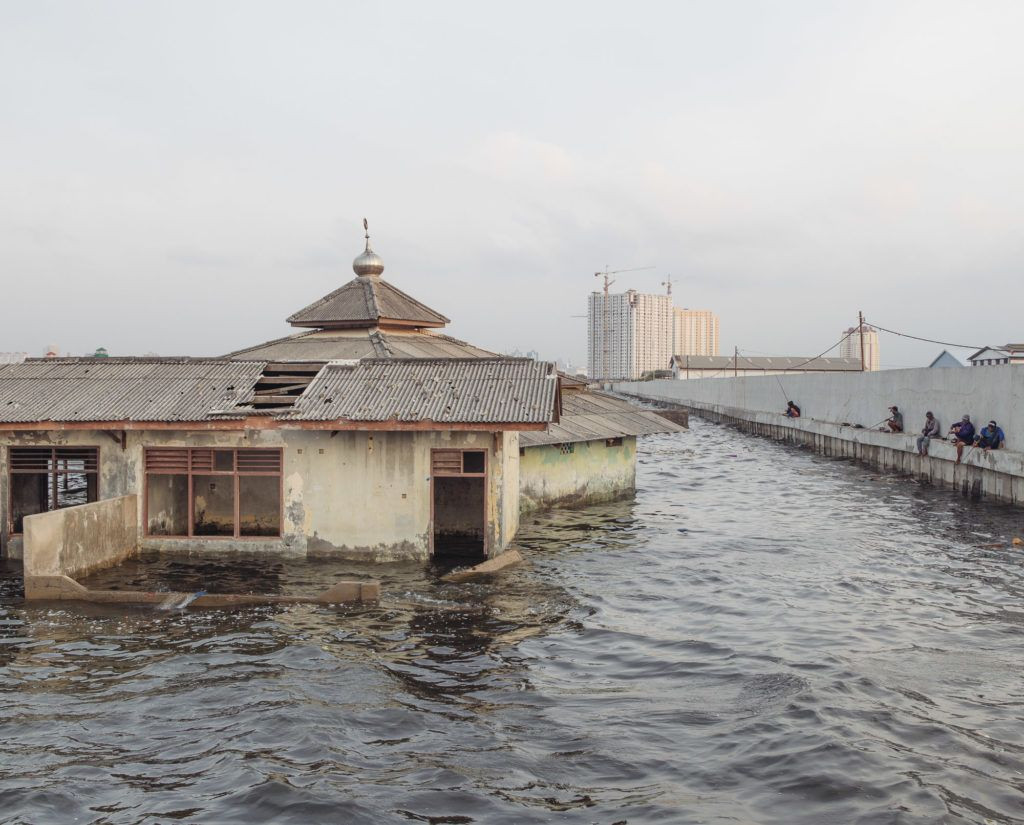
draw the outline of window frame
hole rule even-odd
[[[13,500],[14,490],[13,475],[44,475],[52,477],[48,484],[49,494],[53,496],[53,502],[57,503],[57,476],[67,475],[73,472],[77,474],[95,475],[96,501],[102,501],[100,487],[101,475],[100,471],[102,455],[100,446],[90,445],[79,446],[71,445],[23,445],[21,446],[7,446],[7,534],[11,537],[20,537],[24,535],[23,530],[15,533]],[[14,470],[14,454],[21,449],[42,450],[50,450],[53,468],[45,471],[33,470]],[[57,470],[58,452],[67,450],[80,451],[92,451],[95,455],[95,470]],[[57,507],[40,511],[39,514],[53,512],[68,507]]]
[[[278,540],[283,537],[284,515],[284,448],[280,447],[143,447],[143,472],[144,476],[143,533],[144,538],[175,540],[228,541],[259,541]],[[232,486],[234,498],[234,535],[216,535],[194,534],[194,480],[195,476],[214,476],[233,479]],[[150,475],[185,475],[187,480],[187,533],[183,535],[167,535],[150,532],[149,508],[150,504],[149,489]],[[240,477],[276,477],[278,481],[278,532],[273,535],[241,535],[240,512]],[[251,451],[272,452],[278,455],[278,469],[274,471],[239,470],[238,454]],[[186,458],[185,469],[149,469],[149,456],[160,453],[185,453]],[[219,451],[231,451],[233,470],[216,470],[216,458],[214,454]],[[211,453],[209,467],[196,467],[194,453]]]

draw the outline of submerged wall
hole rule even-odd
[[[138,504],[136,495],[128,495],[25,517],[24,540],[24,573],[27,586],[30,578],[41,576],[67,576],[75,578],[115,565],[134,555],[138,548]]]
[[[636,437],[626,437],[619,446],[607,446],[604,440],[572,443],[573,452],[566,452],[560,444],[525,447],[520,458],[520,510],[525,513],[548,507],[584,505],[615,500],[631,495],[635,492],[636,459]]]
[[[1020,403],[1024,396],[1024,368],[1010,366],[908,370],[836,376],[820,374],[785,378],[786,393],[803,408],[804,418],[790,419],[776,411],[783,407],[781,390],[772,377],[675,381],[632,382],[615,385],[618,391],[644,398],[681,404],[704,418],[734,425],[745,431],[811,447],[826,455],[854,458],[884,469],[908,474],[976,496],[985,496],[1016,504],[1024,504],[1024,425]],[[979,424],[995,417],[1006,433],[1009,449],[986,452],[979,449],[965,451],[964,463],[957,466],[954,446],[933,438],[927,458],[916,455],[916,437],[927,409],[935,412],[944,430],[965,411]],[[888,404],[897,404],[904,412],[909,434],[893,434],[852,424],[876,424],[868,415],[885,416]]]
[[[485,450],[488,467],[485,530],[489,555],[496,555],[506,548],[519,526],[518,433],[340,431],[276,430],[255,430],[241,432],[128,431],[124,448],[105,432],[75,431],[0,433],[0,544],[4,555],[17,558],[22,556],[23,537],[8,535],[8,452],[4,446],[94,446],[99,448],[99,499],[137,494],[138,537],[142,548],[169,551],[209,549],[288,552],[380,561],[428,558],[431,516],[431,450],[459,448]],[[281,537],[223,538],[218,537],[170,538],[144,535],[145,479],[143,457],[145,447],[281,448],[283,452]],[[163,511],[163,518],[173,521],[174,515]],[[207,502],[213,512],[216,502]]]

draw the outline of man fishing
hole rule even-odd
[[[791,400],[787,402],[787,408],[784,414],[788,417],[795,418],[801,417],[801,408]]]
[[[917,446],[918,454],[923,457],[928,455],[930,442],[931,438],[940,436],[940,426],[938,421],[930,410],[926,414],[926,419],[920,435],[917,439]]]
[[[1005,444],[1005,434],[995,421],[991,420],[986,427],[984,427],[974,440],[974,446],[979,447],[986,451],[998,449]]]
[[[898,406],[894,405],[889,408],[890,414],[890,418],[884,423],[890,433],[902,433],[904,430],[904,421],[903,414],[899,411]]]
[[[975,436],[975,428],[968,415],[965,414],[960,421],[951,426],[950,431],[950,439],[955,442],[957,454],[956,464],[961,464],[963,448],[966,445],[973,445]]]

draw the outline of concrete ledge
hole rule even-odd
[[[159,605],[169,602],[183,602],[193,594],[186,593],[143,591],[90,590],[68,576],[59,575],[25,576],[25,596],[27,600],[74,601],[95,603],[140,605]],[[197,607],[222,607],[267,604],[333,604],[374,602],[379,600],[380,584],[375,581],[341,581],[317,596],[289,596],[250,594],[205,594],[188,603]]]

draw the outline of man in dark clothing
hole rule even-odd
[[[966,445],[973,445],[975,436],[975,429],[970,419],[969,415],[964,415],[960,421],[953,425],[950,430],[951,438],[955,443],[957,452],[957,464],[961,463],[963,448]]]
[[[939,437],[940,431],[940,426],[938,421],[929,410],[926,414],[926,420],[921,432],[922,433],[917,440],[917,449],[920,456],[928,456],[930,440],[934,437]]]
[[[785,412],[787,417],[798,418],[801,416],[801,411],[800,407],[796,405],[793,401],[787,401],[787,408]]]
[[[894,405],[889,408],[891,416],[885,423],[890,433],[902,433],[904,430],[904,421],[902,413],[898,409],[898,407]]]
[[[1005,442],[1005,434],[994,420],[989,422],[987,427],[983,428],[979,434],[975,439],[974,444],[986,450],[999,449]]]

